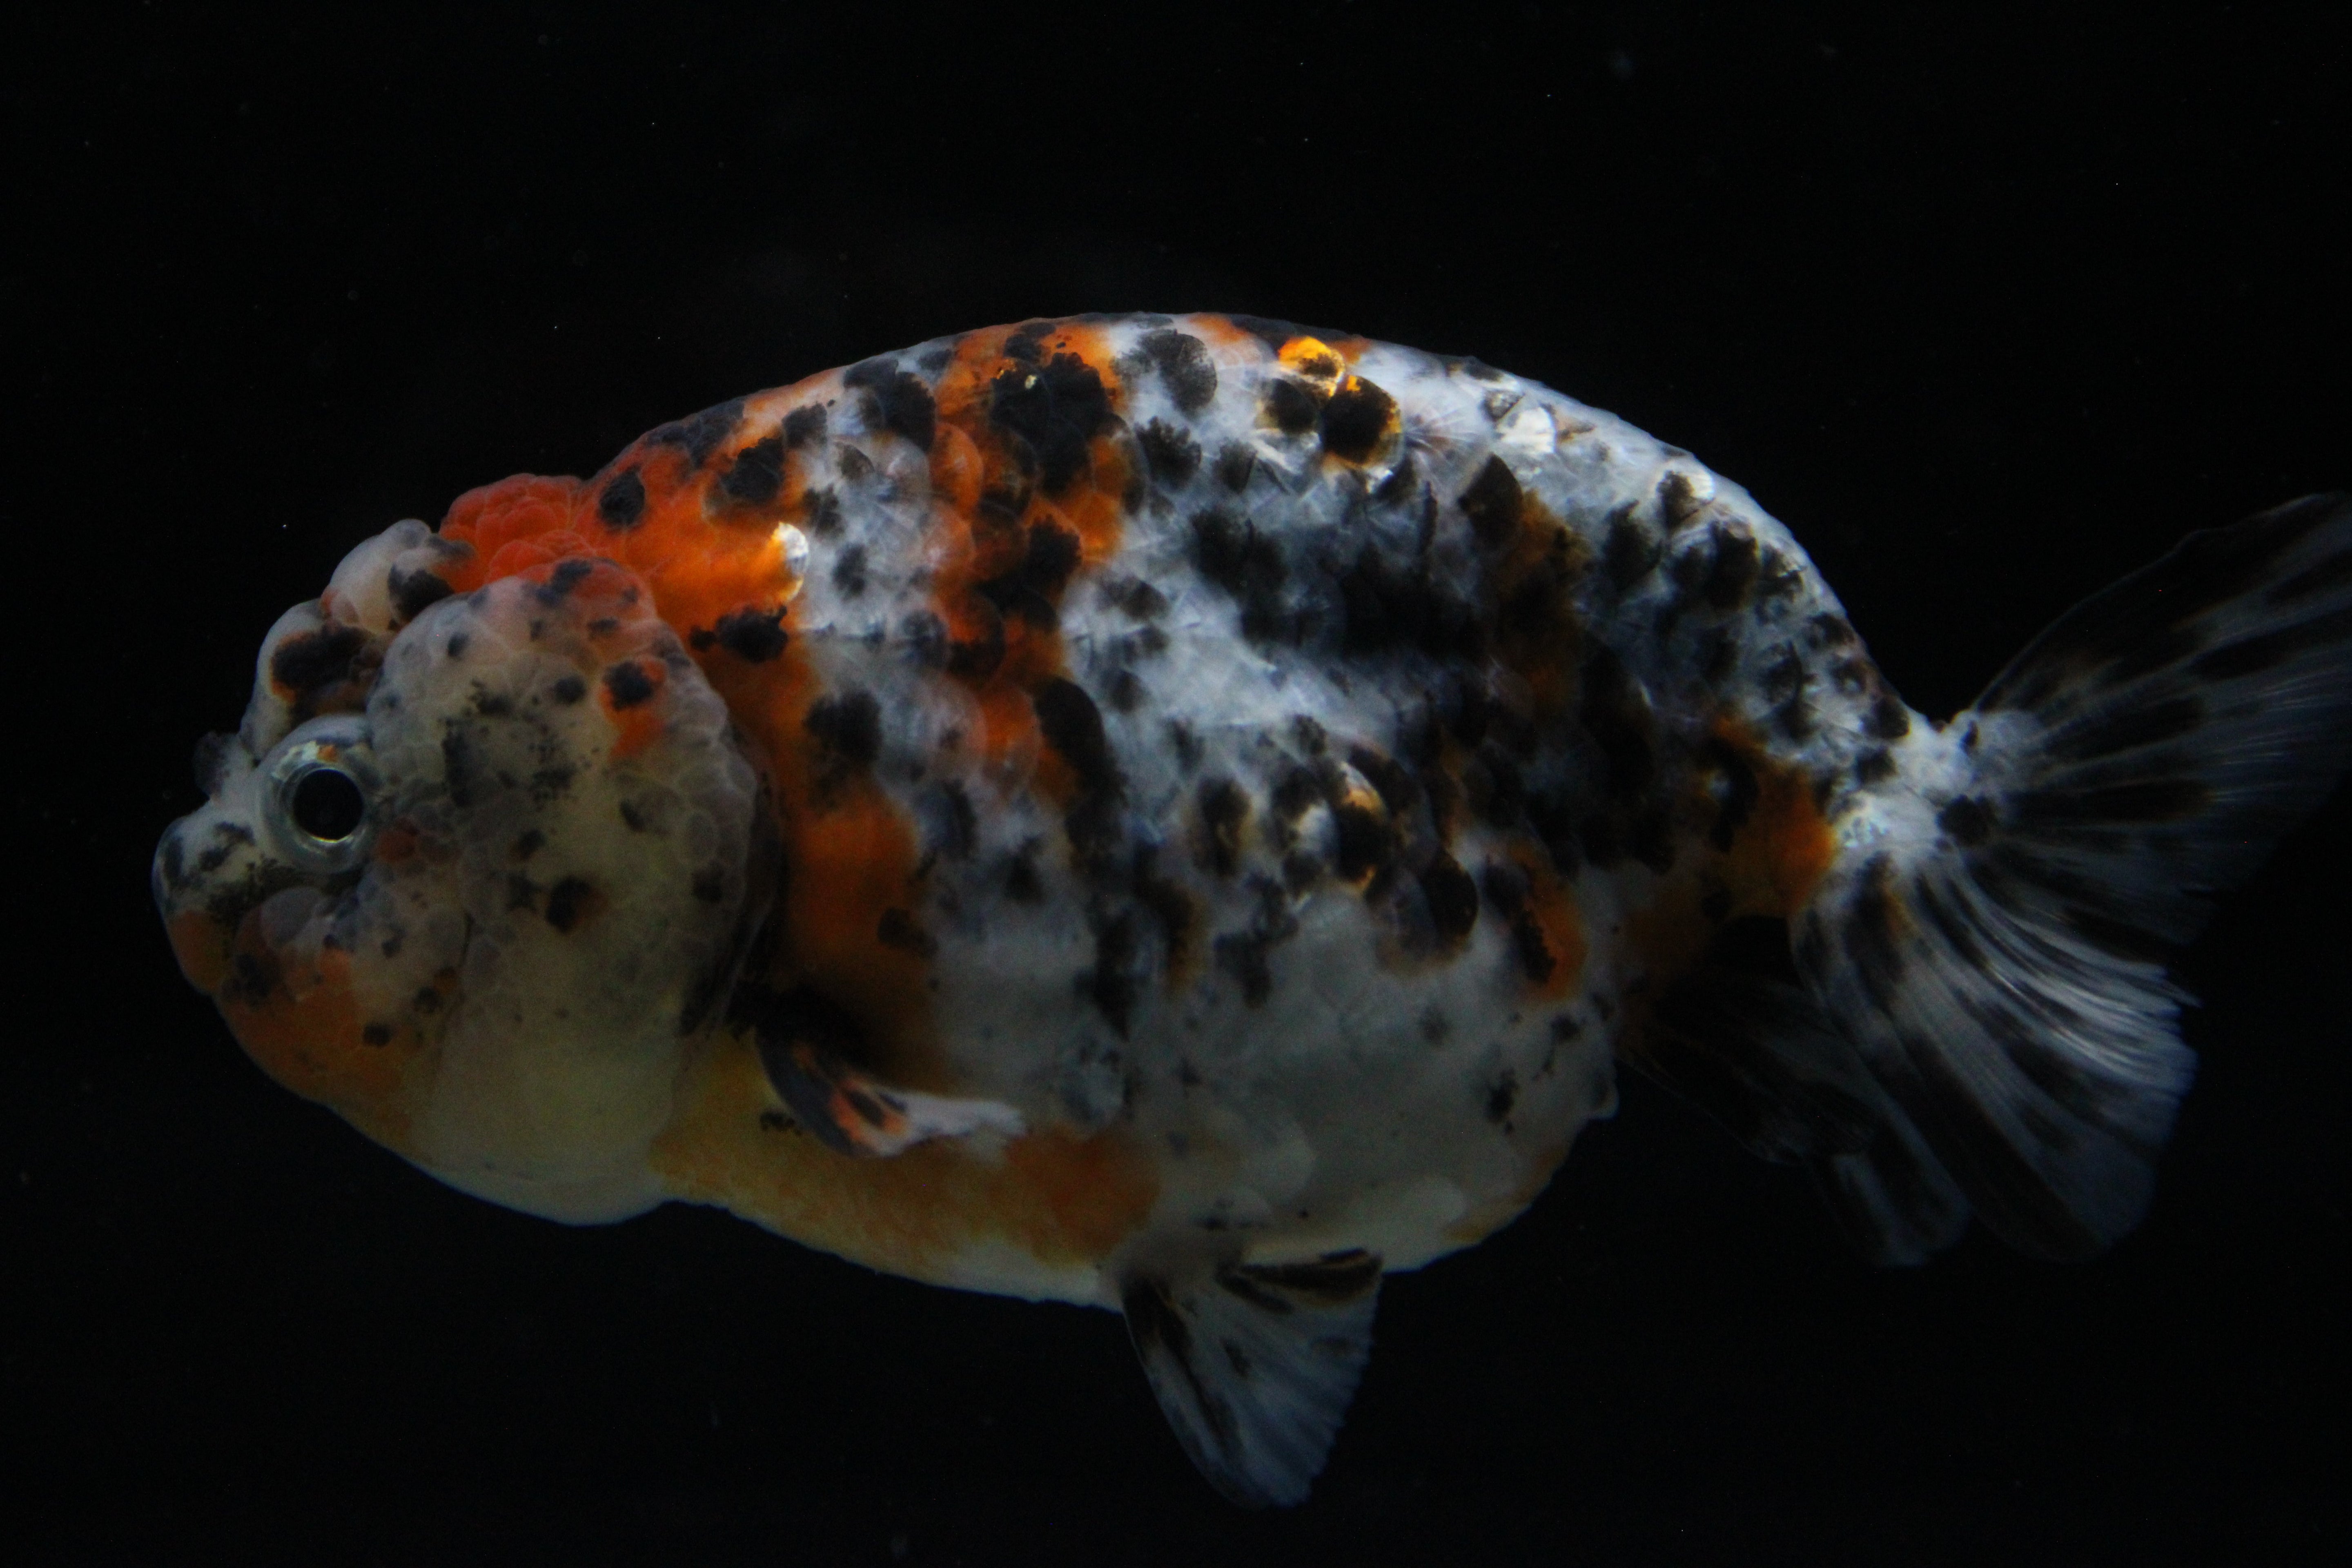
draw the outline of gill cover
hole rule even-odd
[[[669,1117],[675,1084],[698,1026],[724,994],[772,882],[761,781],[735,739],[729,715],[632,574],[607,561],[573,556],[452,596],[438,572],[464,551],[406,521],[353,550],[320,601],[289,610],[266,639],[245,724],[198,749],[198,775],[209,801],[163,836],[152,884],[184,973],[215,997],[243,1047],[270,1074],[455,1186],[526,1211],[574,1222],[617,1218],[661,1201],[644,1152]]]

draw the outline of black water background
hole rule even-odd
[[[143,893],[154,835],[192,803],[187,749],[240,710],[259,633],[362,535],[513,469],[587,472],[640,429],[727,396],[964,326],[1091,308],[1255,310],[1483,357],[1626,416],[1741,481],[1803,538],[1897,687],[1930,712],[1955,709],[2045,619],[2189,530],[2351,479],[2343,35],[2245,6],[2182,6],[2115,26],[2056,6],[1868,20],[1814,6],[1265,6],[1243,24],[1169,6],[1057,25],[943,5],[405,14],[121,5],[17,19],[0,56],[7,200],[0,259],[9,586],[9,1010],[0,1064],[0,1499],[40,1561],[434,1563],[2091,1562],[2337,1559],[2347,1546],[2345,907],[2352,816],[2340,799],[2238,899],[2185,964],[2204,1062],[2147,1227],[2102,1263],[2057,1269],[1976,1237],[1927,1270],[1873,1274],[1845,1256],[1803,1186],[1639,1082],[1525,1220],[1476,1250],[1388,1287],[1375,1364],[1314,1502],[1279,1517],[1231,1511],[1182,1463],[1109,1315],[950,1294],[866,1274],[704,1211],[569,1232],[448,1193],[260,1079],[173,972]]]

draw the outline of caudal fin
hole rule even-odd
[[[2352,761],[2352,497],[2304,499],[2232,527],[2192,534],[2169,554],[2070,610],[2027,647],[1969,710],[1907,746],[1902,767],[1849,822],[1835,867],[1794,931],[1798,968],[1868,1069],[1988,1226],[2015,1246],[2045,1256],[2083,1257],[2115,1242],[2145,1215],[2156,1161],[2195,1068],[2178,1027],[2185,994],[2166,975],[2163,958],[2202,929],[2213,894],[2240,881],[2334,785]]]

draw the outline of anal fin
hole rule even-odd
[[[1381,1270],[1380,1256],[1353,1248],[1293,1263],[1202,1265],[1181,1270],[1136,1269],[1123,1282],[1121,1300],[1129,1332],[1161,1407],[1186,1452],[1206,1479],[1231,1500],[1247,1507],[1292,1506],[1303,1500],[1321,1469],[1358,1384],[1369,1351]]]

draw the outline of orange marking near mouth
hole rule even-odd
[[[337,949],[323,950],[313,963],[278,953],[262,939],[258,909],[247,914],[234,939],[232,964],[243,972],[216,997],[225,1018],[245,1051],[278,1083],[307,1099],[328,1105],[376,1141],[397,1150],[409,1129],[409,1117],[399,1098],[421,1044],[411,1031],[401,1031],[382,1044],[368,1044],[351,985],[350,955]]]
[[[184,910],[171,917],[167,924],[168,938],[184,976],[198,990],[209,995],[215,994],[228,973],[229,943],[219,921],[199,910]]]

